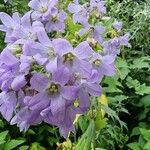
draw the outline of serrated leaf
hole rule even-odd
[[[141,134],[146,141],[149,141],[150,139],[150,130],[145,129],[143,128],[138,129],[140,130]]]
[[[4,131],[0,133],[0,143],[4,143],[6,137],[8,133],[8,131]]]
[[[6,144],[5,142],[4,149],[5,150],[11,150],[24,143],[26,141],[22,140],[12,140],[8,141]]]
[[[135,142],[133,143],[127,144],[128,147],[132,150],[142,150],[140,147],[139,143]]]
[[[129,75],[129,78],[128,76],[126,80],[127,82],[126,83],[129,88],[135,88],[139,86],[140,86],[140,82],[137,80],[133,80]]]
[[[109,103],[116,103],[121,102],[129,98],[127,97],[129,96],[122,95],[118,95],[113,97],[108,97]]]
[[[104,92],[105,92],[108,93],[106,92],[111,93],[116,93],[114,92],[122,93],[122,91],[118,88],[121,87],[122,87],[122,85],[118,80],[117,76],[113,77],[114,78],[110,77],[106,77],[103,82],[103,83],[108,85],[108,87],[104,87],[103,90],[104,88]]]
[[[28,150],[29,148],[29,146],[22,146],[17,150]]]
[[[150,64],[150,57],[143,57],[136,59],[132,62],[134,63],[130,65],[131,70],[132,69],[136,69],[136,68],[140,69],[145,68],[149,68]]]
[[[136,87],[135,90],[136,90],[136,94],[142,95],[147,94],[149,94],[150,92],[150,86],[147,86],[144,84],[141,85]]]
[[[118,57],[116,63],[117,68],[118,72],[117,73],[120,79],[121,78],[123,81],[129,73],[130,71],[129,67],[127,63],[124,59]]]

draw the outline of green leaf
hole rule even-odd
[[[118,80],[118,77],[116,76],[112,77],[114,78],[110,77],[108,77],[104,78],[104,81],[102,82],[108,86],[103,88],[104,90],[104,92],[112,93],[119,92],[117,93],[122,93],[122,91],[118,88],[123,86],[122,85]]]
[[[131,137],[136,135],[140,135],[140,132],[139,127],[136,127],[132,129],[132,132],[130,136]]]
[[[145,150],[150,150],[150,140],[145,144],[144,149]]]
[[[5,142],[4,149],[5,150],[11,150],[24,143],[26,141],[22,140],[12,140],[8,141],[6,144]]]
[[[108,97],[109,102],[110,104],[113,103],[118,103],[119,102],[120,103],[125,100],[128,99],[128,96],[122,95],[118,95],[113,97]]]
[[[142,57],[134,60],[132,65],[130,65],[131,70],[132,69],[136,69],[136,68],[140,69],[145,68],[149,68],[150,64],[150,57]]]
[[[145,83],[141,85],[136,87],[135,90],[136,90],[136,94],[142,95],[147,94],[149,94],[150,92],[150,86],[146,86]]]
[[[140,86],[140,82],[137,80],[133,80],[129,75],[129,78],[128,76],[126,80],[127,82],[126,83],[129,88],[135,88]]]
[[[1,144],[5,143],[5,139],[8,133],[8,131],[3,131],[5,132],[1,132],[0,135],[0,144]]]
[[[30,148],[30,150],[47,150],[43,147],[39,145],[41,144],[35,142],[35,143],[32,144]]]
[[[149,141],[150,139],[150,130],[144,129],[145,128],[140,128],[140,130],[141,134],[146,141]]]
[[[101,116],[101,112],[97,112],[97,115],[95,121],[95,127],[96,131],[98,131],[106,127],[107,123],[107,118],[102,118]]]
[[[2,120],[0,120],[0,128],[4,128],[4,124]]]
[[[117,63],[118,73],[119,76],[123,81],[129,73],[130,72],[129,67],[126,61],[121,58],[118,57],[117,60],[116,65]]]
[[[139,143],[135,142],[133,143],[131,143],[127,145],[131,150],[142,150],[140,147]]]
[[[17,150],[28,150],[29,148],[29,146],[22,146]]]
[[[79,117],[78,122],[79,126],[83,133],[85,132],[88,127],[89,124],[87,119],[86,116],[81,116],[83,117]]]
[[[140,106],[143,106],[144,104],[144,107],[149,107],[150,105],[150,95],[147,95],[143,97],[140,101]]]
[[[69,16],[68,15],[66,22],[68,31],[66,37],[65,38],[73,42],[75,42],[71,40],[75,40],[76,31],[77,33],[82,27],[82,25],[78,24],[74,24],[73,19]]]
[[[80,140],[78,142],[75,148],[77,150],[91,150],[91,144],[94,138],[95,132],[95,125],[94,120],[91,120],[89,125],[86,131],[82,136]]]

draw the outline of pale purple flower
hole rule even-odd
[[[78,1],[79,0],[75,0],[74,2],[69,4],[68,8],[69,12],[71,12],[73,15],[73,19],[74,23],[81,23],[83,25],[87,25],[88,23],[88,14],[86,5],[80,5]]]
[[[19,27],[21,23],[21,18],[20,18],[18,13],[14,13],[11,18],[8,14],[7,14],[3,12],[0,12],[0,19],[2,23],[2,25],[0,25],[0,31],[6,32],[5,41],[7,43],[14,43],[12,42],[16,41],[16,37],[14,36],[12,36],[13,31]]]
[[[101,15],[102,15],[106,13],[105,1],[103,0],[90,0],[90,7],[91,11],[97,10],[96,11]]]
[[[91,63],[92,63],[94,68],[99,72],[100,76],[104,77],[103,76],[105,75],[106,76],[111,76],[115,75],[116,72],[115,63],[114,63],[116,56],[112,54],[110,55],[105,55],[103,56],[98,53],[94,53],[92,59],[91,58]]]
[[[32,110],[41,109],[39,108],[43,109],[50,104],[51,111],[54,116],[57,112],[58,112],[65,109],[65,105],[66,101],[73,101],[76,97],[77,87],[73,86],[66,86],[66,84],[68,81],[70,77],[69,71],[68,69],[63,67],[63,68],[58,69],[52,76],[52,80],[49,80],[49,78],[41,74],[35,74],[31,79],[30,83],[32,88],[40,92],[34,96],[33,97],[31,101],[30,103],[29,101],[29,108]]]
[[[65,12],[63,11],[58,12],[58,10],[54,11],[56,12],[50,13],[52,14],[48,17],[49,19],[49,21],[47,21],[45,28],[47,32],[57,31],[62,32],[64,32],[65,27],[65,23],[66,17],[67,17]]]
[[[15,92],[13,91],[11,92],[4,92],[0,93],[0,111],[4,118],[8,121],[10,121],[10,120],[12,117],[15,110],[17,101]]]
[[[113,23],[113,27],[118,31],[120,31],[122,28],[122,24],[124,23],[116,21]]]
[[[120,51],[121,46],[128,46],[129,42],[129,34],[128,33],[122,36],[118,37],[116,37],[114,38],[104,42],[103,45],[103,51],[104,55],[110,54],[117,55],[121,52]]]
[[[102,34],[105,32],[105,28],[102,26],[98,25],[94,26],[90,25],[86,27],[79,30],[78,34],[80,35],[78,36],[81,36],[85,34],[88,34],[90,38],[92,38],[99,43],[102,44],[103,40]]]
[[[29,5],[29,7],[33,9],[32,15],[32,19],[35,20],[40,19],[41,17],[42,21],[44,21],[46,17],[50,15],[55,9],[55,5],[57,4],[58,0],[31,0],[28,5]]]
[[[19,44],[23,44],[27,41],[30,40],[35,41],[37,38],[36,34],[38,31],[43,29],[44,27],[42,23],[38,21],[36,21],[32,22],[31,19],[31,12],[29,12],[25,14],[21,19],[21,25],[13,31],[12,35],[17,38],[17,41],[15,43]]]
[[[27,131],[29,127],[29,126],[34,125],[40,124],[42,121],[42,117],[40,115],[40,111],[38,110],[32,111],[28,109],[30,108],[26,107],[24,107],[18,112],[17,113],[12,119],[10,123],[12,125],[17,124],[17,125],[20,129],[20,131]]]
[[[81,43],[75,48],[73,48],[69,42],[67,40],[63,39],[56,39],[52,41],[52,43],[56,52],[60,57],[61,55],[63,65],[67,66],[68,68],[74,72],[78,72],[86,76],[87,74],[88,76],[91,72],[91,68],[92,69],[91,65],[88,60],[91,57],[92,53],[92,49],[86,41],[85,41]]]

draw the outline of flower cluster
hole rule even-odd
[[[82,5],[76,0],[67,7],[71,14],[64,13],[66,11],[58,9],[59,0],[31,0],[29,3],[30,11],[26,13],[22,17],[17,13],[15,13],[11,16],[3,12],[0,13],[0,22],[1,20],[0,30],[6,33],[5,36],[5,42],[7,45],[0,55],[0,87],[1,91],[0,96],[0,111],[4,118],[12,124],[17,124],[21,131],[25,131],[32,125],[40,124],[42,121],[58,127],[61,135],[67,137],[70,131],[75,132],[73,124],[76,114],[82,114],[89,109],[92,96],[100,96],[102,92],[101,81],[104,76],[112,76],[116,73],[115,64],[115,59],[120,50],[121,46],[128,45],[128,35],[119,36],[123,23],[115,21],[113,27],[116,34],[113,38],[107,38],[106,29],[101,25],[95,22],[94,17],[97,19],[102,19],[104,14],[106,13],[105,2],[101,0],[91,0],[89,4],[84,4]],[[77,34],[80,41],[72,45],[70,40],[62,37],[68,34],[66,23],[67,17],[73,15],[73,19],[74,23],[79,23],[82,27]]]

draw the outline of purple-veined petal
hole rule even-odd
[[[44,58],[39,54],[35,54],[37,55],[33,56],[36,61],[39,65],[43,65],[47,63],[46,62],[48,61],[48,58]]]
[[[57,57],[50,59],[46,65],[46,70],[51,73],[55,72],[57,69],[57,64],[58,66],[57,61]]]
[[[1,61],[2,61],[7,65],[13,65],[17,63],[18,63],[18,59],[14,56],[13,56],[9,50],[5,49],[6,50],[2,50],[4,51],[2,52],[0,57]]]
[[[15,24],[13,19],[7,14],[3,12],[0,12],[0,19],[5,26],[10,27],[8,28],[14,27],[14,23]]]
[[[73,70],[76,72],[78,72],[84,76],[86,77],[91,75],[92,67],[90,63],[88,61],[84,60],[80,60],[76,58],[74,62]]]
[[[16,106],[16,102],[17,102],[16,96],[14,92],[11,92],[7,93],[4,92],[0,93],[0,106],[1,104],[0,109],[0,111],[4,118],[8,121],[10,121],[10,119],[11,119]]]
[[[92,53],[92,49],[89,45],[88,42],[85,41],[81,43],[74,49],[75,53],[79,59],[85,59],[91,57]]]
[[[96,96],[100,96],[102,92],[102,88],[99,84],[91,83],[87,83],[86,85],[87,91],[91,94],[89,95]]]
[[[75,86],[64,86],[61,91],[61,93],[63,97],[64,98],[68,100],[75,100],[77,96],[78,92],[78,88]]]
[[[51,102],[50,107],[51,105],[51,111],[53,115],[57,114],[60,110],[61,111],[65,109],[65,100],[61,97],[63,96],[59,96],[51,98]]]
[[[61,84],[61,85],[65,85],[68,81],[70,77],[69,69],[65,67],[60,67],[62,68],[58,68],[56,72],[54,72],[52,80]]]
[[[48,87],[49,81],[48,77],[45,76],[45,75],[38,73],[37,73],[33,75],[30,81],[31,87],[31,88],[36,90],[40,92],[43,91]]]
[[[25,76],[23,75],[17,75],[19,76],[15,77],[16,78],[12,81],[11,86],[13,90],[18,91],[19,90],[26,85],[26,83]]]
[[[29,108],[32,110],[42,110],[46,108],[50,103],[50,98],[47,94],[46,92],[42,92],[44,93],[39,93],[32,97],[28,104]]]
[[[59,55],[61,56],[68,52],[69,52],[74,49],[72,47],[71,45],[67,40],[63,39],[56,39],[52,41],[52,43],[54,47],[54,48]]]
[[[51,46],[51,42],[48,36],[45,31],[46,30],[40,30],[42,31],[38,31],[37,34],[38,40],[43,44],[48,45],[46,46]]]

